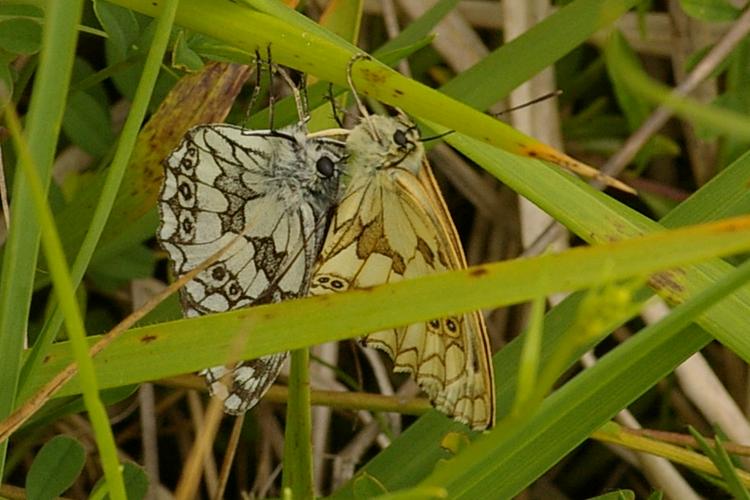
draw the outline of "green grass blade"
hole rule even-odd
[[[35,209],[27,178],[23,173],[16,177],[13,189],[11,211],[13,215],[4,249],[0,287],[0,357],[3,361],[0,365],[0,419],[7,417],[12,410],[15,402],[24,338],[27,326],[34,275],[39,246],[40,230],[32,215]],[[26,123],[26,139],[32,154],[32,163],[39,169],[38,173],[44,190],[49,184],[51,167],[57,143],[65,102],[60,96],[66,94],[71,74],[79,23],[83,4],[82,0],[73,0],[66,2],[53,2],[47,6],[43,35],[43,45]],[[0,480],[3,474],[7,443],[0,443]]]
[[[252,342],[241,351],[243,359],[251,359],[268,354],[350,337],[354,335],[475,309],[516,303],[561,290],[574,290],[598,285],[604,282],[649,274],[657,270],[683,265],[718,255],[724,255],[744,250],[750,245],[750,216],[719,223],[657,233],[640,238],[604,245],[574,249],[560,254],[489,264],[465,270],[418,278],[367,290],[360,290],[329,296],[302,299],[237,311],[149,326],[128,331],[94,359],[103,387],[112,387],[184,373],[226,362],[233,350],[234,339],[243,332],[253,331]],[[42,370],[36,374],[28,389],[33,391],[70,362],[66,342],[52,345]],[[73,394],[81,390],[75,378],[60,391],[59,395]],[[535,279],[540,273],[555,277],[545,280]],[[652,257],[646,262],[636,257],[645,253]],[[331,311],[336,311],[337,322],[330,321]],[[31,394],[25,390],[23,398]]]
[[[750,500],[750,494],[738,475],[734,465],[723,445],[723,441],[719,435],[714,436],[714,447],[710,446],[705,438],[691,426],[689,430],[698,443],[705,456],[709,458],[719,472],[726,484],[726,488],[733,498],[741,500]]]
[[[706,478],[706,474],[716,477],[722,475],[709,458],[691,449],[637,434],[610,420],[591,434],[592,438],[600,442],[616,445],[630,450],[664,458],[676,464],[682,465]],[[737,475],[740,481],[750,486],[750,474],[744,471]],[[712,478],[708,476],[709,482],[721,488],[725,487],[725,483],[721,480]]]
[[[543,454],[552,453],[558,454],[562,443],[570,450],[577,444],[562,436],[554,436],[550,431],[588,427],[590,433],[639,396],[668,373],[675,366],[693,353],[678,348],[683,358],[671,358],[676,364],[664,370],[649,370],[645,373],[636,373],[633,366],[636,361],[665,348],[671,348],[677,339],[682,342],[682,333],[695,319],[735,290],[750,281],[750,261],[746,261],[720,281],[676,308],[659,323],[644,328],[631,342],[627,342],[604,357],[592,368],[584,372],[551,396],[537,413],[505,420],[486,436],[482,436],[463,453],[455,458],[448,467],[440,467],[424,482],[424,486],[446,487],[452,498],[477,498],[481,491],[497,491],[500,497],[512,497],[536,477],[528,465],[512,478],[508,478],[508,470],[514,470],[512,462],[522,459],[517,454],[519,450],[532,451],[530,446],[517,447],[518,438],[530,442],[545,442],[547,450],[538,452]],[[623,383],[627,377],[639,377],[641,384]],[[575,432],[579,443],[587,434]],[[700,334],[694,339],[698,342],[706,340],[706,336]],[[593,419],[590,412],[596,413]]]
[[[63,250],[53,216],[46,200],[46,190],[39,175],[29,148],[21,136],[21,124],[12,106],[6,104],[6,121],[19,156],[19,163],[26,177],[32,195],[41,233],[42,244],[49,266],[53,287],[61,308],[70,340],[69,344],[80,373],[83,396],[92,426],[111,497],[117,500],[126,500],[125,489],[117,456],[117,450],[107,414],[98,393],[98,386],[93,362],[88,353],[85,328]]]
[[[359,39],[360,30],[364,4],[363,0],[354,0],[347,2],[332,2],[326,6],[326,10],[322,13],[319,21],[321,26],[323,26],[340,37],[351,42]]]
[[[157,24],[141,78],[125,123],[111,164],[100,192],[100,197],[87,231],[71,269],[71,277],[74,288],[79,285],[90,262],[106,224],[131,157],[153,90],[169,40],[177,2],[171,1],[166,4]],[[40,334],[24,364],[21,377],[21,385],[27,379],[29,374],[37,368],[44,354],[56,335],[62,323],[62,312],[55,304],[51,313],[44,325]]]
[[[282,487],[291,491],[293,498],[314,498],[313,488],[312,443],[311,404],[310,397],[309,364],[310,358],[309,349],[296,349],[290,353],[289,399],[287,405],[287,424],[284,443],[283,472],[283,478]]]
[[[603,195],[591,190],[560,189],[559,179],[564,173],[539,165],[539,169],[519,166],[517,162],[531,163],[457,134],[448,137],[450,143],[520,194],[526,197],[582,238],[592,244],[621,239],[664,229],[661,225]],[[750,315],[750,296],[742,294],[742,298],[728,300],[705,318],[704,326],[720,341],[746,360],[750,360],[750,338],[742,333],[748,325],[747,320],[739,311],[747,311]],[[716,279],[728,269],[721,265],[706,264],[697,266],[694,273],[664,276],[664,280],[650,282],[653,289],[669,302],[678,303]],[[574,184],[583,184],[579,179],[569,179]]]
[[[669,108],[677,115],[688,121],[728,135],[737,139],[750,140],[750,120],[746,114],[714,106],[702,104],[692,99],[674,95],[672,89],[652,79],[640,68],[627,57],[624,38],[616,31],[610,38],[605,53],[609,66],[618,76],[621,81],[642,97],[652,102]]]
[[[440,21],[457,6],[460,0],[441,0],[436,3],[420,17],[412,22],[401,31],[398,36],[390,40],[380,47],[373,55],[380,54],[385,54],[402,49],[411,45],[420,43]]]

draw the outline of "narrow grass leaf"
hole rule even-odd
[[[502,46],[471,68],[457,76],[439,89],[444,93],[478,109],[485,109],[494,104],[543,69],[548,67],[575,48],[580,46],[597,31],[609,25],[638,3],[638,0],[574,0],[553,14],[537,23],[523,34]],[[418,115],[424,118],[430,117]]]
[[[699,124],[703,128],[709,127],[714,131],[745,140],[750,140],[750,120],[747,115],[724,108],[702,104],[691,98],[677,96],[672,93],[672,89],[648,77],[643,70],[633,64],[626,55],[622,35],[615,33],[608,42],[605,53],[610,68],[618,75],[618,79],[644,98],[654,103],[662,105],[672,110],[675,114],[692,123]]]
[[[136,92],[136,96],[120,137],[111,166],[107,171],[103,184],[97,185],[99,197],[94,209],[88,227],[84,223],[85,219],[72,220],[63,227],[81,227],[87,231],[79,245],[77,254],[71,270],[72,287],[76,288],[81,282],[109,218],[133,151],[141,124],[144,118],[169,40],[177,1],[170,0],[166,5],[157,25],[153,42],[150,48],[141,81]],[[25,382],[30,372],[34,371],[57,333],[63,320],[62,312],[58,306],[53,304],[52,311],[45,324],[23,369],[22,381]]]
[[[716,467],[719,472],[726,483],[726,488],[733,498],[744,500],[750,500],[750,494],[739,477],[734,465],[723,446],[723,441],[719,435],[716,435],[714,439],[714,447],[710,446],[704,437],[690,425],[689,430],[699,444],[702,451],[711,461]]]
[[[18,387],[20,364],[25,334],[27,330],[31,296],[40,240],[40,228],[33,215],[35,211],[33,199],[26,174],[21,173],[15,177],[12,195],[11,211],[14,215],[3,250],[2,273],[0,277],[0,335],[0,385],[0,419],[5,418],[13,409]],[[43,35],[43,47],[36,76],[34,89],[26,118],[26,140],[32,155],[31,162],[37,168],[42,188],[45,193],[49,184],[51,167],[57,143],[65,102],[60,96],[66,94],[71,75],[77,37],[76,28],[82,14],[83,0],[72,0],[67,2],[53,2],[47,6]],[[0,478],[3,474],[7,443],[1,443],[0,448]]]
[[[419,45],[428,35],[439,22],[458,5],[460,0],[441,0],[437,2],[421,16],[417,19],[413,21],[400,32],[398,36],[390,40],[372,54],[382,60],[378,55],[390,53],[400,50],[411,45]]]
[[[335,0],[328,3],[320,18],[320,25],[323,26],[340,37],[354,43],[359,39],[359,32],[363,9],[363,0]]]
[[[664,229],[661,225],[608,197],[591,189],[561,189],[565,173],[548,168],[518,168],[514,164],[523,160],[459,134],[453,134],[446,139],[465,154],[519,193],[528,198],[553,217],[589,243],[596,243],[617,240]],[[721,303],[701,320],[701,324],[710,330],[715,337],[745,359],[750,361],[750,338],[741,333],[748,327],[750,311],[750,290],[742,289],[736,296]],[[722,262],[710,262],[699,265],[692,271],[682,270],[676,274],[670,273],[652,281],[648,284],[668,302],[679,303],[717,279],[731,267]],[[582,181],[568,176],[565,180],[583,188]]]
[[[578,290],[612,280],[645,275],[664,268],[670,268],[711,257],[742,251],[750,246],[750,216],[716,223],[657,233],[640,238],[604,245],[570,250],[561,254],[489,264],[464,270],[413,279],[368,290],[360,290],[329,296],[303,299],[134,329],[126,332],[95,359],[102,387],[111,387],[185,373],[226,362],[232,353],[233,339],[242,332],[253,331],[253,342],[241,351],[242,359],[252,359],[263,355],[350,337],[354,335],[480,308],[516,303],[560,290]],[[25,398],[47,379],[70,362],[66,342],[52,345],[43,367],[30,383]],[[62,389],[58,395],[72,394],[79,390],[77,377]],[[536,280],[540,273],[556,279]],[[331,311],[336,311],[337,322],[330,322]],[[644,253],[652,257],[647,261],[637,258]]]
[[[591,438],[601,442],[615,445],[636,451],[664,458],[676,464],[682,465],[699,474],[713,484],[725,488],[726,484],[718,478],[722,475],[714,463],[706,456],[687,448],[653,439],[646,436],[638,435],[623,429],[619,424],[610,421],[592,433]],[[745,484],[750,484],[750,473],[734,470],[734,474],[738,475],[740,481],[744,480]]]
[[[19,155],[19,163],[28,181],[33,200],[45,255],[49,264],[54,291],[58,299],[70,340],[70,348],[81,375],[82,391],[93,429],[107,483],[112,490],[114,498],[125,500],[125,492],[116,452],[116,448],[106,412],[99,397],[95,370],[87,349],[85,329],[82,316],[77,304],[75,292],[52,214],[46,200],[44,188],[28,145],[22,138],[20,121],[12,106],[6,103],[6,122]]]

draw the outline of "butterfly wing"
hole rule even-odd
[[[390,167],[373,169],[357,164],[358,157],[349,152],[354,163],[346,166],[351,177],[334,216],[312,279],[311,294],[319,294],[371,286],[453,269],[465,268],[466,264],[457,234],[421,151],[417,148],[418,161],[425,161],[418,178],[403,160]],[[369,334],[363,339],[366,344],[386,351],[393,360],[395,370],[412,373],[437,409],[476,429],[483,429],[494,424],[494,389],[489,345],[484,321],[479,311]],[[382,126],[381,117],[373,117],[382,133],[381,140],[385,143],[395,136],[390,127]],[[381,165],[392,165],[386,160],[362,154],[362,161],[381,161]]]
[[[214,253],[230,245],[222,257],[190,281],[181,292],[183,310],[187,316],[195,316],[298,297],[306,293],[312,266],[321,244],[330,207],[336,192],[337,172],[331,171],[329,176],[321,175],[316,166],[320,158],[327,158],[335,164],[342,156],[342,146],[334,141],[307,141],[305,125],[299,124],[277,131],[252,131],[229,125],[214,124],[195,127],[188,132],[180,145],[165,161],[166,176],[160,199],[161,225],[157,235],[161,245],[168,252],[175,274],[179,276],[195,268]],[[239,363],[233,367],[230,387],[221,382],[229,368],[217,367],[203,370],[211,393],[224,399],[226,413],[239,414],[254,406],[275,379],[286,357],[286,352]]]
[[[434,401],[437,408],[476,429],[482,429],[494,425],[495,411],[495,393],[491,349],[484,319],[479,310],[408,327],[418,332],[406,332],[405,336],[418,334],[423,328],[433,335],[439,331],[446,342],[433,352],[445,365],[445,382],[435,385],[434,392],[424,389]],[[431,168],[425,159],[419,174],[419,186],[429,196],[436,223],[440,226],[438,233],[444,240],[445,256],[448,265],[446,270],[466,268],[466,261],[457,231],[434,178]],[[425,378],[430,379],[429,364],[424,366]],[[433,363],[440,374],[440,363]],[[429,354],[422,358],[429,361]],[[405,191],[409,191],[409,186],[404,186]],[[455,342],[460,335],[461,341]]]

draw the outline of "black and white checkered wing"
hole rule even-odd
[[[338,184],[338,163],[343,154],[342,144],[326,139],[307,140],[304,124],[300,123],[277,131],[254,131],[224,124],[202,125],[189,130],[180,145],[165,161],[165,179],[159,202],[161,218],[158,240],[169,255],[176,276],[189,272],[217,251],[230,245],[220,259],[201,272],[182,289],[183,311],[188,317],[219,312],[301,296],[307,293],[312,267],[320,248]],[[225,385],[224,379],[229,367],[214,367],[203,371],[212,394],[224,400],[226,413],[239,414],[254,406],[274,381],[286,357],[286,352],[236,364],[231,370],[230,383]]]

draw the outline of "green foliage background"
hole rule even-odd
[[[546,66],[558,63],[562,86],[566,68],[574,67],[585,41],[636,5],[634,0],[576,0],[435,90],[388,68],[410,53],[418,61],[431,28],[459,2],[443,0],[375,53],[379,60],[358,64],[354,77],[359,92],[408,112],[433,129],[455,129],[444,141],[515,191],[536,204],[594,248],[485,266],[486,273],[455,272],[322,300],[309,299],[179,322],[177,302],[168,303],[93,360],[93,368],[64,387],[56,397],[83,394],[95,428],[109,429],[105,416],[96,414],[95,392],[192,371],[226,361],[234,337],[251,330],[255,340],[241,353],[247,357],[312,345],[450,313],[533,300],[557,291],[578,291],[546,315],[541,331],[539,385],[515,395],[524,334],[494,355],[500,417],[496,429],[480,437],[430,411],[368,463],[334,497],[371,496],[415,487],[411,494],[474,498],[489,490],[501,498],[514,497],[624,408],[670,374],[677,365],[715,338],[745,361],[750,360],[750,289],[742,287],[745,268],[722,258],[749,248],[747,222],[678,231],[669,230],[746,214],[750,205],[747,103],[747,48],[744,42],[726,61],[727,89],[718,107],[666,100],[664,89],[648,79],[625,40],[614,34],[586,69],[605,67],[622,115],[585,109],[568,121],[568,133],[582,143],[594,143],[603,129],[621,138],[644,122],[657,102],[667,101],[687,120],[699,118],[707,136],[722,137],[722,164],[717,175],[677,206],[649,205],[661,220],[655,221],[547,163],[514,154],[546,150],[545,146],[482,112]],[[344,90],[346,69],[355,47],[276,1],[181,0],[177,1],[115,0],[109,2],[20,2],[0,9],[0,77],[22,115],[25,135],[4,151],[13,218],[3,250],[0,306],[0,421],[73,359],[85,367],[81,347],[75,359],[70,345],[83,346],[84,326],[90,343],[120,319],[99,309],[87,290],[111,291],[136,278],[153,276],[156,257],[151,241],[156,225],[155,200],[161,156],[152,150],[146,134],[137,135],[144,117],[155,110],[184,71],[199,69],[208,58],[249,63],[255,50],[272,46],[274,60],[324,80],[310,88],[311,108],[322,103],[327,81]],[[545,399],[554,381],[584,353],[633,316],[654,292],[677,306],[670,319],[645,329],[604,356],[599,364],[577,375]],[[50,182],[52,162],[62,145],[74,144],[94,157],[96,167],[59,185]],[[96,435],[111,496],[122,498],[144,481],[132,468],[122,476],[105,431]],[[66,442],[40,452],[32,472],[40,477],[76,449]],[[658,156],[676,154],[678,144],[657,135],[634,162],[641,169]],[[118,137],[111,128],[111,89],[132,101],[128,120]],[[29,169],[35,169],[54,221],[40,222]],[[737,18],[739,12],[724,8],[696,12],[694,2],[684,2],[686,11],[705,20]],[[454,457],[440,445],[451,432],[466,434],[473,442]],[[82,54],[104,38],[105,67],[93,69]],[[338,19],[339,32],[355,33],[359,10],[351,8]],[[296,118],[291,102],[280,103],[275,110],[277,126]],[[18,464],[5,443],[0,451],[0,473]],[[74,480],[79,471],[73,466],[59,483],[57,491]],[[248,123],[263,128],[267,115],[259,111]],[[24,350],[21,332],[29,331],[34,350]],[[46,420],[68,411],[53,402]],[[530,402],[508,416],[515,398]],[[46,302],[41,313],[31,307],[31,297]],[[15,71],[19,55],[33,60]],[[41,234],[46,258],[37,258]],[[647,284],[649,274],[671,268]],[[582,87],[570,71],[571,89]],[[85,274],[93,285],[78,288]],[[44,295],[52,281],[56,295]]]

